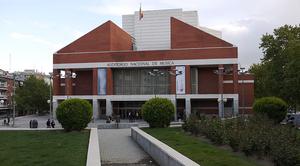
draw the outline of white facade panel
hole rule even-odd
[[[143,18],[139,21],[139,11],[137,11],[131,15],[122,15],[122,25],[123,29],[129,33],[129,34],[135,38],[135,45],[137,50],[159,50],[170,49],[171,42],[170,39],[170,17],[174,17],[186,23],[198,28],[198,15],[197,11],[184,11],[181,9],[168,9],[164,10],[153,10],[143,11]],[[218,37],[221,37],[220,32],[206,28],[200,28],[200,29],[208,32],[209,33]]]

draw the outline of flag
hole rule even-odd
[[[140,21],[143,17],[144,16],[141,8],[141,4],[140,3],[139,15],[139,19]]]

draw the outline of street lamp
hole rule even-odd
[[[74,72],[69,71],[71,70],[67,70],[64,74],[60,73],[60,75],[57,75],[61,77],[59,78],[66,78],[64,79],[68,78],[75,79],[77,76],[78,75]],[[67,100],[69,98],[68,94],[67,96]]]
[[[155,77],[158,77],[156,78],[155,78],[155,82],[154,93],[156,99],[156,95],[157,91],[156,93],[157,85],[157,79],[159,76],[162,76],[166,73],[164,73],[158,69],[153,69],[153,70],[148,72],[149,75]]]
[[[248,73],[248,71],[244,71],[245,69],[245,67],[239,67],[241,68],[237,71],[242,75],[242,80],[241,78],[242,82],[242,97],[243,95],[242,104],[242,108],[243,106],[242,112],[242,116],[244,116],[245,110],[245,89],[244,80],[243,76]]]
[[[220,99],[218,99],[218,102],[222,103],[221,104],[221,118],[224,118],[225,113],[224,108],[224,102],[227,102],[227,99],[224,99],[223,95],[223,91],[222,90]],[[229,74],[230,71],[228,70],[224,70],[224,68],[219,68],[218,70],[214,70],[214,73],[218,75],[222,75],[223,76]],[[222,85],[223,87],[223,83],[222,81]]]
[[[175,79],[178,78],[176,77],[183,74],[181,70],[173,69],[173,71],[169,71],[169,74],[175,76]],[[177,119],[177,92],[175,89],[175,122]],[[176,84],[175,82],[175,86],[178,86]],[[177,88],[178,87],[174,88],[177,89]]]
[[[13,122],[12,126],[14,127],[15,123],[15,104],[16,106],[15,97],[15,88],[16,90],[15,83],[15,78],[16,76],[14,72],[13,75],[13,98],[12,96],[13,102]]]

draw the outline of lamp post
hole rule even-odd
[[[15,83],[15,78],[16,76],[14,72],[13,75],[13,98],[12,96],[13,103],[12,101],[13,105],[13,122],[12,126],[14,127],[15,123],[15,104],[16,106],[15,97],[15,88],[16,90]]]
[[[64,79],[69,78],[74,79],[78,76],[77,75],[75,72],[71,72],[69,69],[67,72],[66,71],[64,75],[62,74],[60,74],[60,78],[66,78]],[[69,97],[67,93],[67,95],[67,100]]]
[[[175,122],[177,119],[177,89],[176,80],[175,83],[175,88],[176,86],[175,91],[175,96],[174,94],[175,98]],[[169,74],[175,76],[175,80],[177,77],[177,76],[182,75],[182,71],[180,70],[178,70],[174,69],[173,71],[169,71]]]
[[[156,99],[156,95],[157,91],[156,93],[157,85],[157,79],[158,77],[163,75],[166,73],[164,73],[158,69],[153,69],[153,70],[148,72],[149,75],[155,77],[157,77],[155,78],[155,82],[154,93]]]
[[[218,99],[218,103],[219,101],[221,105],[221,118],[224,118],[225,113],[224,110],[224,102],[228,101],[226,100],[228,99],[224,99],[224,97],[223,90],[220,95],[220,99]],[[229,71],[224,70],[224,67],[223,69],[222,67],[223,70],[214,70],[214,73],[218,75],[222,75],[223,76],[229,74]],[[222,85],[223,87],[223,83],[222,81]]]
[[[49,82],[50,80],[49,87],[49,100],[46,101],[49,103],[49,109],[50,119],[53,119],[52,112],[52,87],[51,89],[52,85],[52,82],[53,76],[51,72],[49,74]]]
[[[242,111],[242,115],[244,118],[245,110],[245,89],[244,80],[243,76],[248,72],[243,70],[245,70],[245,67],[242,67],[238,70],[239,72],[242,76],[242,80],[241,78],[242,82],[242,97],[243,95],[242,102],[242,108],[243,106]]]

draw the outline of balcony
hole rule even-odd
[[[0,99],[7,99],[7,95],[5,94],[0,94]]]
[[[0,89],[7,90],[7,84],[0,83]]]
[[[5,105],[0,104],[0,110],[8,109],[9,108],[8,105],[4,104]]]

